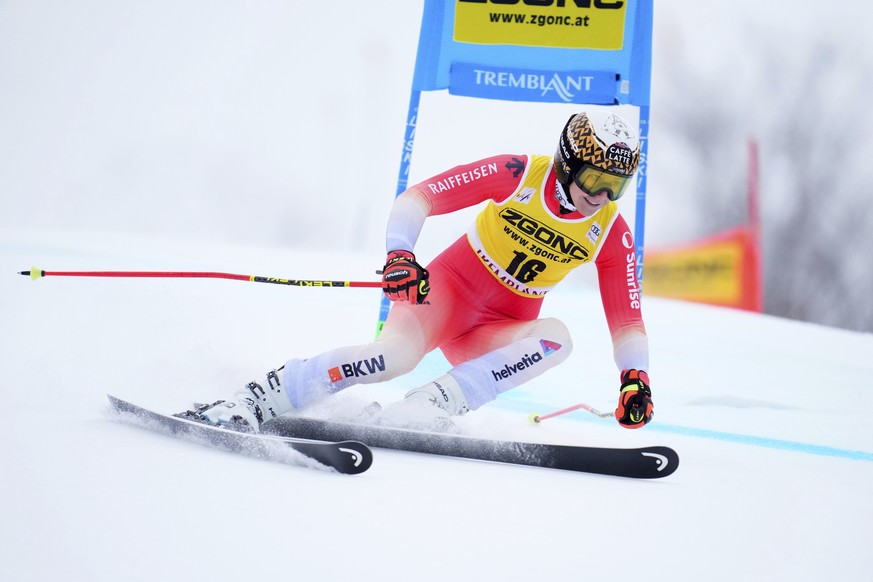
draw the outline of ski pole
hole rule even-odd
[[[529,418],[530,422],[534,424],[539,424],[544,420],[572,412],[581,409],[585,410],[600,418],[608,418],[614,415],[610,412],[602,412],[584,403],[580,403],[575,405],[559,410],[543,415],[540,415],[536,413],[530,413]]]
[[[29,276],[34,281],[40,278],[53,276],[64,277],[112,277],[135,278],[215,278],[303,287],[347,287],[370,288],[381,288],[381,282],[357,281],[302,280],[216,272],[171,272],[149,271],[46,271],[33,267],[27,271],[20,271],[19,274]]]

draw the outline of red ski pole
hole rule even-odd
[[[347,287],[370,288],[381,288],[381,282],[357,281],[309,280],[290,279],[216,272],[172,272],[150,271],[46,271],[33,267],[27,271],[19,271],[20,275],[30,276],[33,281],[45,277],[113,277],[136,278],[216,278],[261,283],[268,283],[292,286],[307,287]]]
[[[559,410],[543,415],[532,413],[529,417],[530,422],[534,424],[539,424],[544,420],[572,412],[581,409],[585,410],[600,418],[608,418],[614,415],[610,412],[602,412],[584,403],[580,403],[575,405]]]

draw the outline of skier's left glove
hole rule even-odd
[[[650,422],[653,415],[653,405],[647,372],[640,370],[631,369],[623,371],[621,375],[622,383],[620,390],[619,402],[614,414],[616,419],[623,427],[631,429],[639,428]]]
[[[388,253],[382,276],[382,290],[391,301],[406,301],[419,304],[423,303],[429,291],[428,271],[416,262],[414,254],[410,251],[400,250],[394,250]]]

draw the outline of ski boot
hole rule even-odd
[[[455,432],[455,425],[450,418],[466,414],[469,410],[466,399],[456,380],[448,373],[436,380],[408,392],[403,399],[384,408],[378,416],[377,424],[394,427],[441,432]]]
[[[279,375],[275,369],[267,374],[265,383],[250,382],[229,400],[219,400],[213,403],[196,406],[194,410],[181,413],[176,416],[241,432],[260,432],[261,425],[266,421],[290,411],[292,407],[283,391]]]

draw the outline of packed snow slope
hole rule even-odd
[[[368,341],[373,335],[379,295],[375,290],[293,288],[218,280],[25,278],[15,273],[34,265],[47,270],[203,270],[298,278],[373,279],[382,256],[323,255],[292,249],[209,245],[130,235],[30,230],[0,231],[0,341],[5,437],[0,453],[3,474],[0,501],[0,560],[4,579],[117,581],[278,579],[339,580],[595,580],[640,577],[649,580],[866,580],[873,502],[866,492],[873,479],[873,429],[865,417],[873,344],[872,336],[729,310],[649,298],[644,306],[651,343],[655,419],[647,428],[631,432],[581,411],[532,427],[526,418],[581,402],[606,410],[613,408],[619,386],[597,292],[583,281],[571,281],[546,301],[544,315],[561,317],[574,333],[575,350],[569,361],[528,385],[459,420],[465,434],[536,441],[617,446],[669,445],[682,456],[678,472],[662,481],[638,481],[380,450],[370,471],[355,477],[261,461],[209,449],[120,423],[107,409],[107,392],[166,413],[225,395],[293,356],[309,356],[338,344]],[[352,388],[314,412],[322,415],[379,400],[385,404],[446,369],[446,361],[434,353],[411,374],[387,385]]]

